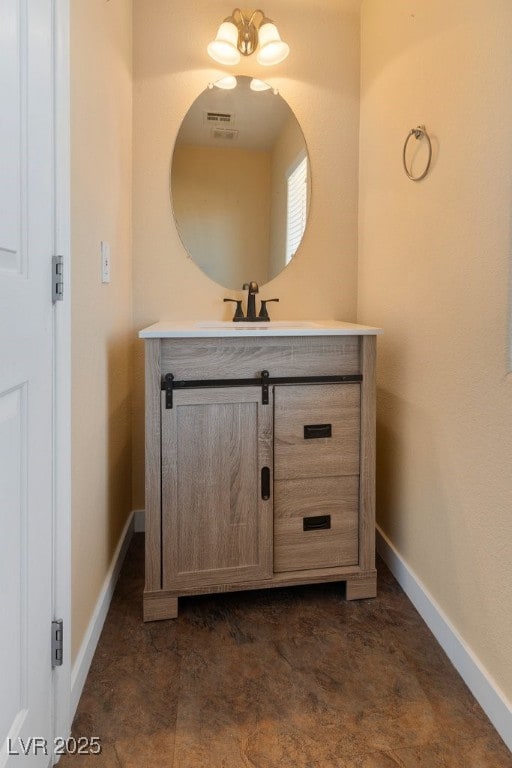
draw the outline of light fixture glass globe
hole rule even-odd
[[[240,59],[240,53],[237,48],[238,36],[238,30],[235,24],[225,20],[220,26],[217,33],[216,39],[208,44],[207,51],[211,58],[220,63],[226,65],[233,65],[239,63]]]
[[[264,65],[273,65],[282,62],[289,54],[289,46],[281,40],[279,33],[275,24],[269,21],[262,23],[259,30],[259,46],[256,57],[259,64]]]
[[[212,85],[223,90],[229,90],[233,89],[237,87],[237,81],[235,76],[231,75],[228,75],[214,82]]]
[[[250,88],[252,91],[259,92],[269,90],[272,86],[261,79],[253,78],[250,83]]]
[[[268,83],[263,80],[259,80],[254,76],[249,85],[250,91],[268,91],[273,87]]]

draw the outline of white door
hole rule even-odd
[[[52,0],[0,0],[0,689],[0,768],[23,765],[46,766],[50,763],[52,742],[52,679],[50,629],[52,609],[53,332],[53,314],[50,273],[54,234],[54,169]]]

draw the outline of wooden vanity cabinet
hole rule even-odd
[[[178,596],[331,581],[345,581],[347,599],[373,597],[376,593],[374,540],[375,384],[375,335],[202,338],[146,338],[146,584],[144,598],[144,620],[172,618],[178,614]],[[270,382],[265,394],[260,384],[262,371],[269,371]],[[165,390],[165,375],[173,374],[170,392]],[[243,381],[242,385],[223,386],[226,379]],[[182,381],[195,384],[192,388],[179,388]]]

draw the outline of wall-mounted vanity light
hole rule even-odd
[[[256,58],[259,64],[266,65],[271,65],[279,63],[289,55],[289,46],[282,41],[276,26],[260,9],[256,10],[249,16],[245,16],[239,8],[235,8],[230,17],[226,18],[219,28],[215,40],[209,43],[207,50],[209,55],[216,61],[224,65],[234,65],[240,61],[240,55],[249,56],[257,50]]]

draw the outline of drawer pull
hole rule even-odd
[[[303,518],[303,531],[326,530],[331,528],[331,515],[325,515],[321,516],[307,517]]]
[[[261,498],[264,500],[268,500],[270,497],[270,467],[263,467],[261,471]]]
[[[332,437],[332,424],[317,424],[313,425],[304,425],[304,439],[328,438]]]

